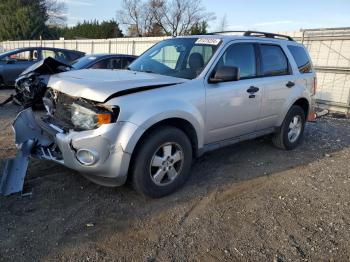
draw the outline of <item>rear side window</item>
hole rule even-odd
[[[288,75],[289,73],[289,66],[287,58],[280,46],[276,45],[266,45],[262,44],[260,45],[261,57],[261,72],[263,76],[271,76]]]
[[[289,45],[288,48],[292,55],[298,67],[300,73],[307,73],[312,72],[312,66],[308,56],[304,48],[297,46],[295,46]]]

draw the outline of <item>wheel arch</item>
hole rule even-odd
[[[134,147],[131,160],[135,154],[135,153],[142,144],[142,142],[147,136],[153,132],[158,128],[163,128],[161,127],[169,126],[177,128],[184,132],[190,140],[194,154],[195,157],[198,153],[199,149],[199,140],[198,135],[196,129],[191,123],[191,122],[183,118],[177,117],[173,117],[171,118],[167,118],[157,122],[153,124],[146,129],[144,131],[141,135],[136,144]]]
[[[135,146],[134,146],[131,154],[128,175],[128,180],[132,179],[131,178],[130,173],[137,153],[144,140],[150,134],[158,128],[169,126],[173,127],[178,128],[184,132],[188,137],[191,143],[194,157],[198,156],[199,154],[198,134],[194,126],[187,120],[183,118],[175,117],[167,118],[157,122],[145,129],[137,141]]]
[[[296,105],[300,106],[303,110],[305,114],[305,118],[307,119],[310,110],[311,104],[310,100],[303,96],[301,96],[287,103],[288,106],[284,107],[283,113],[280,115],[278,123],[276,127],[280,127],[282,124],[287,114],[292,106]]]
[[[309,113],[310,107],[309,101],[305,98],[299,98],[299,99],[295,101],[292,105],[292,106],[296,105],[301,107],[303,110],[305,114],[305,118],[306,120]]]

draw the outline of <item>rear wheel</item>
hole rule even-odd
[[[159,131],[155,130],[148,135],[143,139],[142,144],[138,149],[133,160],[132,175],[132,182],[136,191],[144,195],[155,198],[164,196],[170,194],[184,184],[188,177],[189,177],[192,159],[192,149],[191,142],[183,131],[173,127],[162,127]]]
[[[305,126],[306,118],[304,110],[299,106],[295,105],[290,108],[284,120],[282,125],[277,133],[273,136],[273,142],[275,146],[282,149],[291,150],[295,148],[299,144],[302,139]]]

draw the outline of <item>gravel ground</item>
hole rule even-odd
[[[26,185],[33,193],[31,197],[12,196],[0,198],[0,261],[328,261],[350,261],[350,171],[350,120],[325,117],[307,126],[304,141],[296,150],[286,152],[274,148],[267,137],[245,142],[209,153],[197,160],[193,167],[191,178],[182,189],[170,196],[155,200],[146,199],[138,195],[130,187],[106,188],[95,185],[74,172],[54,163],[34,161],[30,164]],[[0,159],[11,157],[14,153],[10,124],[18,109],[11,104],[0,109]],[[0,91],[1,102],[10,91]]]

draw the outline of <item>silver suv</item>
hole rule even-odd
[[[129,178],[137,191],[151,197],[159,197],[169,194],[181,186],[189,176],[192,160],[208,151],[249,139],[273,133],[273,142],[277,147],[288,150],[295,148],[302,139],[305,123],[313,111],[316,80],[309,55],[304,46],[283,35],[250,31],[240,35],[222,33],[174,38],[162,41],[152,47],[131,64],[127,70],[114,71],[106,70],[85,70],[65,72],[51,76],[44,99],[47,114],[43,117],[38,117],[29,109],[20,113],[14,124],[17,145],[23,145],[27,140],[35,141],[31,151],[32,156],[52,160],[78,171],[94,182],[106,186],[121,186]],[[26,127],[31,128],[32,132],[20,132]]]

